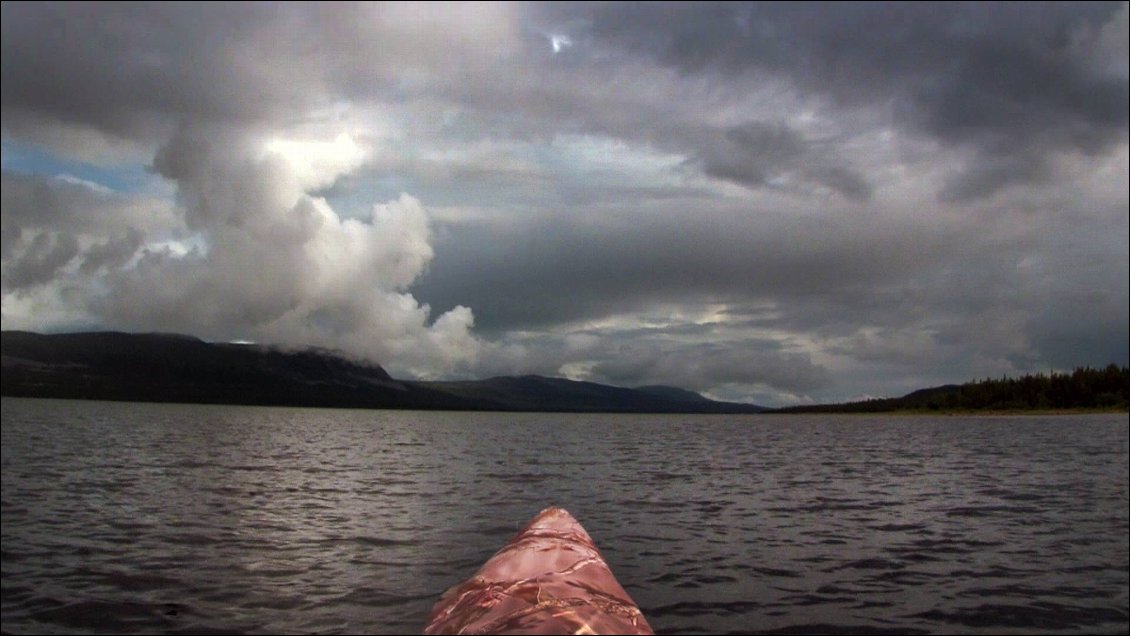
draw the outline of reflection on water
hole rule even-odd
[[[5,400],[2,411],[2,599],[4,632],[418,632],[438,594],[475,570],[539,509],[551,504],[565,506],[579,518],[658,632],[853,632],[883,633],[1126,632],[1128,627],[1128,428],[1126,415],[1023,418],[914,418],[492,414],[254,408]]]

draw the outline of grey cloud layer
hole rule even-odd
[[[476,297],[482,306],[477,315],[481,328],[507,330],[530,325],[559,323],[637,309],[670,297],[697,302],[850,295],[904,280],[916,272],[934,266],[959,237],[927,236],[910,223],[849,214],[822,214],[800,218],[770,214],[696,209],[689,204],[684,214],[623,215],[578,226],[560,218],[461,225],[436,247],[443,253],[415,289],[441,307]]]
[[[989,4],[889,4],[885,3],[656,5],[645,11],[628,4],[561,5],[559,20],[579,24],[596,45],[632,54],[649,56],[688,75],[717,73],[734,81],[759,82],[766,73],[783,75],[803,91],[823,95],[837,102],[886,110],[892,123],[949,143],[968,147],[975,154],[969,166],[955,174],[942,196],[955,201],[988,195],[1008,185],[1047,178],[1041,155],[1051,150],[1068,149],[1099,153],[1125,137],[1128,117],[1126,4],[1116,3],[1015,5]]]
[[[5,164],[3,202],[4,324],[41,317],[45,328],[77,324],[186,330],[217,338],[254,336],[346,348],[418,375],[559,372],[626,384],[675,383],[730,396],[787,400],[864,393],[863,376],[923,383],[1046,366],[1127,361],[1127,4],[633,4],[473,5],[167,4],[145,5],[3,4],[0,91],[5,138],[72,158],[112,157],[121,144],[132,144],[177,199],[116,192],[63,175],[25,173]]]

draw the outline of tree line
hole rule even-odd
[[[1056,372],[1031,374],[1016,378],[1002,377],[998,379],[988,378],[959,385],[950,385],[920,390],[898,398],[883,398],[849,403],[791,407],[779,412],[845,412],[930,411],[1051,410],[1066,409],[1110,409],[1127,410],[1130,405],[1130,367],[1111,364],[1104,368],[1080,367],[1071,372]]]

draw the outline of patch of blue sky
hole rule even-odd
[[[104,166],[57,155],[41,147],[5,137],[0,143],[0,165],[5,172],[56,177],[67,176],[89,182],[122,194],[172,195],[172,186],[150,170],[146,164],[136,163]]]
[[[346,178],[324,190],[312,192],[313,196],[324,197],[332,209],[342,218],[369,218],[373,205],[395,200],[404,192],[419,197],[420,184],[411,178],[390,174],[372,178]]]

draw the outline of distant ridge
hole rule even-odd
[[[693,403],[697,402],[710,401],[709,399],[696,392],[673,386],[655,385],[636,387],[636,390],[656,396],[668,399],[689,402]]]
[[[347,360],[341,353],[314,349],[290,350],[258,345],[205,342],[195,337],[176,334],[138,334],[104,332],[45,335],[21,331],[5,331],[0,334],[0,394],[11,396],[134,401],[407,409],[654,413],[758,413],[767,409],[755,405],[712,401],[694,392],[672,387],[625,388],[539,376],[500,377],[479,381],[451,382],[396,381],[379,365]]]
[[[645,390],[617,387],[588,382],[532,375],[518,377],[502,376],[479,381],[418,383],[432,389],[463,397],[485,399],[506,404],[508,410],[541,411],[671,412],[676,413],[758,413],[767,409],[755,405],[714,401],[692,392],[680,389],[677,396],[656,394]],[[684,394],[695,395],[698,399],[692,399]]]

